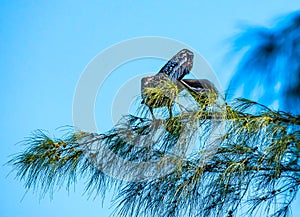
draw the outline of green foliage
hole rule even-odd
[[[119,216],[233,216],[249,215],[260,216],[287,216],[292,202],[298,191],[300,180],[299,153],[300,149],[300,117],[282,112],[273,111],[262,105],[245,99],[238,99],[230,106],[222,103],[208,104],[204,110],[200,103],[198,109],[183,109],[177,116],[166,119],[152,119],[130,115],[124,116],[111,131],[101,134],[82,132],[71,132],[61,139],[51,139],[41,131],[37,131],[28,139],[24,141],[26,148],[22,153],[18,154],[9,162],[17,172],[17,177],[25,181],[25,188],[40,188],[42,197],[48,191],[52,192],[58,186],[65,184],[69,187],[79,176],[88,180],[86,188],[89,195],[100,195],[103,199],[107,189],[113,188],[116,192],[114,215]]]
[[[146,104],[149,105],[154,108],[165,106],[170,107],[172,106],[174,101],[178,94],[179,90],[175,83],[174,83],[169,79],[165,76],[160,76],[162,77],[159,81],[155,81],[158,83],[153,87],[146,87],[143,93],[145,97]]]

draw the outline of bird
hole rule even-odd
[[[189,74],[193,66],[193,56],[194,58],[193,52],[187,49],[184,49],[180,51],[169,60],[161,69],[157,74],[157,75],[162,73],[167,75],[169,79],[173,81],[177,81],[182,79],[185,75]]]
[[[185,89],[190,93],[195,100],[201,106],[202,106],[204,110],[207,106],[215,103],[217,99],[218,95],[218,91],[214,84],[210,81],[207,79],[181,79],[183,80],[179,80],[178,89],[179,87],[179,92],[180,92]]]
[[[167,106],[169,111],[170,118],[172,118],[172,107],[177,94],[184,90],[187,90],[199,105],[205,110],[207,106],[215,103],[218,97],[218,92],[216,88],[212,82],[207,79],[182,79],[185,75],[189,74],[193,66],[193,52],[187,49],[183,49],[171,58],[160,70],[156,75],[142,78],[141,81],[142,103],[148,106],[153,119],[155,119],[153,108],[157,108]]]
[[[155,108],[167,106],[169,111],[170,117],[172,117],[172,107],[177,91],[175,86],[174,91],[166,89],[166,87],[171,86],[172,83],[176,84],[176,82],[181,80],[185,75],[189,74],[193,66],[193,56],[194,58],[193,52],[187,49],[182,49],[175,55],[162,67],[158,73],[153,76],[145,77],[141,79],[141,84],[142,102],[140,103],[147,105],[150,111],[153,118],[156,119],[153,112],[153,108]],[[164,89],[166,91],[159,92],[155,91],[154,88]],[[150,93],[151,88],[155,92]]]

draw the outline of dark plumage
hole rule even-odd
[[[194,56],[192,52],[186,49],[183,49],[170,59],[162,68],[159,72],[158,74],[162,73],[167,75],[172,81],[176,81],[180,80],[187,74],[189,74],[192,68],[193,64],[193,56]]]
[[[179,82],[181,83],[189,90],[194,92],[197,93],[205,91],[210,91],[217,92],[217,90],[214,85],[213,83],[206,79],[183,79]]]
[[[193,65],[193,53],[187,49],[183,49],[170,59],[162,68],[156,75],[142,78],[141,83],[142,103],[148,106],[154,119],[153,108],[157,108],[167,106],[170,113],[170,117],[172,117],[172,106],[176,97],[178,93],[186,89],[201,106],[205,109],[207,105],[215,102],[218,94],[217,90],[213,84],[209,80],[205,79],[182,79],[186,74],[190,73]]]
[[[183,79],[179,81],[180,85],[179,86],[180,91],[181,91],[185,88],[189,92],[200,105],[202,105],[206,106],[206,104],[211,104],[215,102],[218,96],[218,92],[216,88],[213,83],[206,79]]]
[[[166,106],[168,107],[170,112],[170,117],[172,113],[171,111],[171,107],[173,103],[174,97],[170,97],[168,90],[167,88],[166,90],[167,82],[171,82],[171,81],[166,74],[160,73],[158,75],[152,76],[142,78],[141,83],[141,89],[142,95],[143,101],[142,99],[142,104],[146,104],[149,108],[152,115],[154,118],[153,112],[153,108],[163,107]],[[152,88],[157,88],[157,89],[152,92],[149,92],[154,89],[149,89]],[[157,92],[156,90],[161,90],[160,94],[155,92]]]
[[[153,88],[158,87],[163,89],[169,81],[175,82],[182,79],[185,75],[189,73],[193,65],[193,53],[186,49],[180,51],[168,61],[156,75],[143,78],[141,81],[142,103],[148,106],[153,117],[154,117],[153,112],[153,108],[168,106],[170,112],[170,116],[172,116],[172,111],[171,107],[173,103],[174,99],[173,94],[169,95],[167,90],[161,97],[155,97],[152,95],[146,94],[146,88]]]

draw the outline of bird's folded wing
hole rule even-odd
[[[213,83],[206,79],[183,79],[178,82],[183,85],[188,91],[191,91],[195,93],[206,92],[213,92],[217,94],[217,90]],[[180,90],[182,89],[181,87]]]

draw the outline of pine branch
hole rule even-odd
[[[123,216],[234,216],[243,212],[247,215],[255,214],[287,216],[290,206],[298,191],[300,180],[299,154],[300,146],[300,117],[286,113],[274,111],[260,104],[241,98],[230,106],[226,104],[206,104],[205,110],[200,103],[198,108],[193,110],[186,109],[174,117],[165,119],[152,119],[130,115],[124,117],[111,131],[101,134],[71,131],[66,137],[59,139],[52,139],[41,131],[36,131],[31,137],[24,141],[26,148],[23,152],[17,155],[9,162],[17,172],[17,177],[24,181],[26,188],[40,189],[42,197],[48,191],[53,192],[57,186],[76,184],[77,178],[82,177],[88,180],[86,189],[89,194],[101,195],[103,199],[107,189],[114,187],[117,192],[117,196],[114,201],[116,208],[114,215]]]

